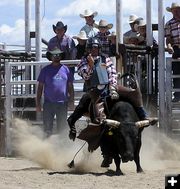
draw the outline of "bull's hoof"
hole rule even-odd
[[[120,176],[125,174],[120,170],[116,170],[115,175]]]
[[[112,162],[112,157],[106,156],[104,156],[104,158],[101,164],[101,167],[108,168]]]
[[[104,173],[108,176],[120,176],[125,174],[120,170],[117,171],[116,169],[116,171],[109,169]]]
[[[101,164],[101,167],[106,168],[108,168],[110,165],[108,161],[103,160]]]
[[[144,173],[143,169],[142,168],[138,168],[140,169],[137,169],[137,173]]]

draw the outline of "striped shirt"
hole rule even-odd
[[[90,68],[89,64],[88,66],[87,58],[85,57],[83,57],[81,61],[77,66],[78,75],[79,75],[85,80],[89,80],[93,72],[93,68]],[[108,56],[106,59],[105,57],[106,62],[105,62],[108,75],[109,83],[111,85],[116,86],[117,84],[117,73],[112,61],[111,60]],[[99,56],[98,56],[94,58],[94,60],[99,58]]]
[[[180,45],[180,20],[178,20],[174,18],[172,18],[172,19],[168,21],[165,25],[165,37],[170,37],[172,42],[171,46],[172,44],[172,46],[176,45]]]

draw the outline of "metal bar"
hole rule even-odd
[[[166,114],[165,118],[166,116],[166,121],[167,121],[165,125],[164,126],[165,133],[167,134],[170,132],[168,132],[171,127],[172,121],[172,65],[171,58],[167,58],[166,61],[166,83],[165,87],[166,95]]]
[[[41,60],[42,56],[42,51],[41,36],[41,13],[40,4],[40,0],[36,0],[35,3],[35,22],[36,38],[36,60],[39,61]]]
[[[31,50],[30,35],[30,17],[31,7],[30,0],[25,0],[25,50],[26,52],[30,52]]]
[[[165,75],[165,61],[164,38],[164,1],[162,0],[158,0],[158,39],[159,43],[158,47],[159,55],[159,122],[160,128],[163,128],[167,122],[165,114],[166,114],[165,97],[165,79],[164,81]]]
[[[11,146],[10,127],[12,115],[11,108],[11,89],[10,84],[11,74],[5,74],[5,80],[6,84],[5,91],[6,98],[5,99],[5,116],[6,128],[5,135],[6,133],[5,142],[5,154],[9,154],[8,155],[11,153],[10,148],[11,150]],[[10,67],[9,63],[7,62],[6,61],[5,68],[5,73],[9,73]]]
[[[43,65],[44,66],[51,63],[50,61],[44,61],[42,62],[36,61],[34,62],[9,62],[10,65],[15,66],[21,65],[21,66],[25,65],[23,66],[32,65],[39,66],[37,65],[42,66]],[[81,60],[63,60],[62,59],[61,64],[70,65],[76,66],[80,61]]]

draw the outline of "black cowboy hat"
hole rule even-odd
[[[62,23],[64,22],[58,21],[56,25],[53,25],[53,29],[56,34],[56,30],[55,32],[56,29],[60,29],[64,28],[65,32],[67,31],[67,25],[65,25]]]

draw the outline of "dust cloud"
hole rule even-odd
[[[142,143],[141,156],[143,167],[144,167],[149,170],[155,170],[171,168],[180,166],[180,140],[176,140],[168,137],[159,130],[159,128],[155,127],[147,127],[149,128],[145,128],[142,134]]]
[[[54,170],[58,171],[63,170],[76,172],[81,173],[79,172],[101,171],[100,165],[102,160],[100,149],[99,149],[92,153],[89,153],[87,149],[87,143],[80,151],[76,156],[74,161],[75,163],[75,168],[70,169],[67,165],[70,163],[77,151],[81,148],[84,143],[85,142],[77,139],[73,143],[68,137],[68,131],[65,131],[59,135],[52,135],[49,139],[44,139],[44,134],[40,127],[36,126],[32,126],[29,122],[19,119],[15,119],[13,122],[13,144],[14,149],[19,155],[24,157],[38,164],[42,168]],[[148,170],[157,170],[169,168],[177,166],[177,162],[180,162],[180,143],[171,139],[164,135],[160,133],[157,128],[150,127],[143,130],[142,135],[142,146],[140,156],[143,169]],[[135,162],[130,162],[122,165],[122,167],[126,167],[126,169],[135,170]]]
[[[76,153],[81,147],[84,143],[84,141],[76,139],[75,142],[71,141],[68,137],[68,130],[63,132],[59,135],[53,135],[50,137],[45,139],[44,134],[41,128],[37,126],[31,126],[30,122],[26,121],[16,118],[13,122],[12,131],[13,139],[12,144],[13,142],[13,149],[17,154],[34,162],[38,164],[42,168],[48,169],[56,171],[64,170],[80,172],[97,171],[100,164],[101,158],[100,152],[98,150],[90,154],[87,149],[87,143],[77,155],[74,161],[75,163],[75,168],[71,169],[67,166],[71,161]]]

